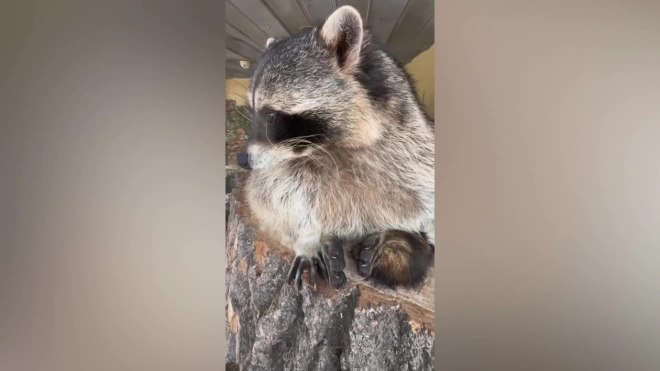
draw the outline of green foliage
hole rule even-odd
[[[236,129],[242,129],[245,134],[249,136],[251,129],[251,123],[247,116],[247,110],[242,106],[238,106],[234,109],[228,110],[226,112],[226,126],[228,130],[228,140],[231,138],[235,138],[238,134]]]

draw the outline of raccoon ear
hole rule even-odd
[[[363,23],[359,12],[354,8],[350,6],[342,6],[332,13],[325,22],[320,30],[320,34],[327,47],[336,55],[340,68],[344,70],[351,70],[357,66],[359,62],[363,36]]]
[[[268,38],[266,42],[266,48],[268,48],[276,41],[275,38],[271,38],[273,37],[269,38]]]

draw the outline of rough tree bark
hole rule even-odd
[[[350,259],[346,260],[347,286],[341,290],[334,290],[325,283],[317,279],[318,289],[315,293],[305,286],[299,294],[285,281],[294,254],[268,239],[258,231],[258,227],[250,217],[240,182],[232,191],[227,236],[226,298],[228,303],[226,317],[227,363],[239,364],[241,370],[277,371],[282,370],[342,370],[365,371],[412,370],[433,370],[434,352],[434,329],[433,284],[432,272],[421,290],[413,292],[376,289],[358,277]]]

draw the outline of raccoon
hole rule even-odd
[[[248,86],[247,107],[252,120],[252,131],[246,145],[237,156],[237,164],[250,171],[245,186],[248,205],[262,228],[294,251],[296,255],[289,272],[289,283],[295,282],[299,290],[302,284],[301,275],[308,270],[311,286],[316,289],[315,274],[329,282],[332,287],[341,288],[346,283],[344,254],[356,260],[359,275],[390,287],[413,287],[423,282],[434,255],[434,124],[424,112],[416,94],[413,82],[402,66],[364,26],[359,12],[348,5],[335,10],[321,26],[302,30],[288,38],[280,40],[269,39]]]

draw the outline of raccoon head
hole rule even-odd
[[[264,52],[257,64],[249,85],[247,99],[252,121],[252,132],[246,146],[237,157],[237,161],[242,167],[250,169],[261,169],[270,167],[296,157],[305,156],[319,146],[333,145],[339,148],[359,148],[371,145],[383,134],[382,114],[370,97],[370,91],[360,79],[370,78],[365,70],[365,56],[370,38],[364,29],[361,17],[356,9],[344,5],[331,14],[322,26],[303,30],[288,38],[280,40],[269,39]]]

